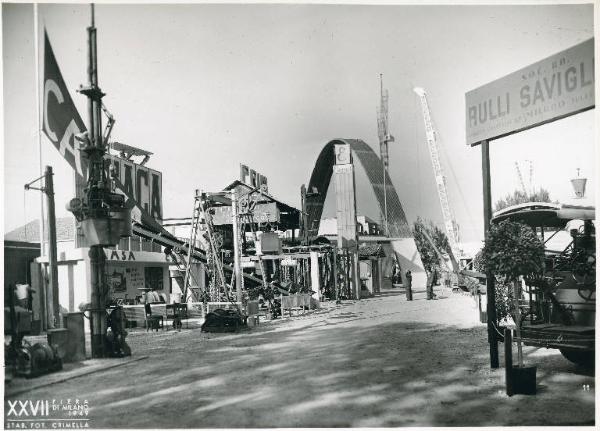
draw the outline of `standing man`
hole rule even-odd
[[[405,284],[406,298],[408,301],[412,301],[412,274],[410,270],[407,270],[405,274]]]
[[[434,270],[433,274],[429,275],[428,275],[427,279],[426,290],[426,299],[428,300],[437,299],[435,294],[434,293],[433,288],[436,278],[436,273]]]

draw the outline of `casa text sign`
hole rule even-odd
[[[468,145],[475,145],[484,140],[503,136],[530,128],[589,109],[594,108],[594,38],[579,44],[476,89],[466,93],[466,136]]]
[[[109,254],[109,250],[105,249],[104,248],[105,253],[107,256],[109,260],[126,261],[135,261],[136,259],[134,254],[133,251],[117,250],[111,250]]]

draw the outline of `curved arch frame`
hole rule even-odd
[[[349,144],[355,161],[357,158],[365,170],[380,208],[382,215],[385,210],[384,200],[383,169],[381,160],[371,147],[363,141],[358,139],[335,139],[326,144],[321,151],[315,163],[308,187],[309,191],[316,189],[320,192],[314,195],[309,194],[306,198],[306,212],[308,231],[308,237],[313,238],[317,236],[322,212],[333,171],[333,166],[335,162],[334,151],[334,144]],[[397,193],[386,170],[385,172],[386,193],[387,201],[387,213],[389,236],[397,238],[412,238],[413,236]]]

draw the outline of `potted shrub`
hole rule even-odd
[[[482,254],[482,263],[486,270],[494,274],[506,289],[498,289],[498,303],[506,307],[504,314],[510,313],[515,323],[515,330],[517,341],[517,366],[512,370],[516,393],[535,393],[535,377],[536,367],[524,367],[523,362],[521,335],[521,317],[519,305],[519,299],[521,295],[520,278],[542,273],[544,261],[544,246],[532,228],[524,224],[506,220],[491,227]]]

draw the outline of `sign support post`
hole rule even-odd
[[[497,317],[496,316],[496,302],[495,295],[494,276],[489,270],[486,274],[487,317],[487,324],[488,340],[490,351],[490,368],[499,368],[498,343],[498,337],[495,329]],[[490,223],[492,216],[491,184],[489,148],[489,142],[485,140],[481,142],[482,164],[484,224],[484,233],[486,241],[489,233]]]

